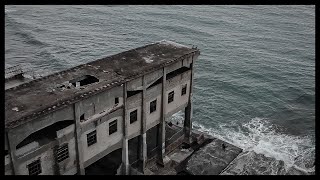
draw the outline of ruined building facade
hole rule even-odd
[[[137,164],[138,169],[143,172],[149,158],[156,157],[158,163],[165,165],[169,160],[166,156],[168,145],[166,141],[166,120],[173,114],[181,110],[185,110],[185,118],[183,132],[183,140],[188,142],[191,128],[192,100],[192,90],[194,71],[194,63],[201,52],[197,49],[184,46],[168,41],[163,41],[120,53],[41,78],[7,89],[5,95],[5,175],[37,175],[56,174],[60,175],[75,174],[85,174],[88,167],[107,155],[117,150],[121,150],[121,164],[118,168],[118,174],[130,174],[133,164]],[[129,143],[135,139],[134,143]]]

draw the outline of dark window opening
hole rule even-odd
[[[70,157],[69,156],[68,144],[65,144],[61,146],[57,149],[56,155],[57,153],[57,161],[60,162]]]
[[[174,91],[171,91],[168,95],[168,103],[170,103],[174,101]]]
[[[162,77],[160,78],[155,82],[148,87],[146,88],[149,89],[157,85],[162,83]]]
[[[157,99],[151,102],[150,103],[150,113],[155,112],[153,111],[157,111],[156,110]]]
[[[109,123],[109,135],[113,134],[113,133],[117,132],[117,120],[115,120]]]
[[[97,142],[96,131],[96,130],[93,131],[87,134],[87,143],[88,147],[96,143]]]
[[[38,142],[40,146],[44,145],[56,139],[57,137],[56,132],[74,123],[74,121],[72,120],[67,120],[63,121],[60,121],[53,124],[35,132],[30,135],[21,142],[16,146],[16,149],[18,149],[24,146],[33,142],[33,141],[37,141]]]
[[[128,151],[129,160],[129,164],[133,164],[132,165],[133,166],[135,165],[133,165],[135,162],[136,164],[139,159],[139,151],[141,152],[140,150],[141,146],[137,146],[141,143],[142,137],[143,136],[137,136],[129,140],[128,141],[128,145],[129,153]]]
[[[135,91],[127,91],[127,97],[130,97],[135,95],[141,92],[142,92],[142,90],[139,90]]]
[[[98,80],[96,77],[89,75],[85,75],[80,77],[69,81],[69,83],[72,83],[76,88],[79,84],[79,86],[82,86],[90,84],[97,82],[99,82],[99,78]]]
[[[31,163],[27,165],[28,171],[29,171],[29,175],[40,175],[38,174],[42,173],[42,171],[40,159],[39,159],[35,161],[34,161]]]
[[[117,173],[117,171],[122,163],[122,148],[121,148],[114,150],[106,155],[97,160],[93,163],[85,168],[85,175],[116,175]],[[131,150],[131,148],[130,147],[129,154]],[[137,144],[136,142],[135,146]]]
[[[157,153],[159,146],[159,136],[158,138],[160,126],[159,124],[153,127],[148,130],[147,130],[146,134],[147,150],[147,158],[151,158],[158,154]]]
[[[136,121],[137,121],[137,110],[133,110],[135,111],[130,112],[130,124],[131,124]]]
[[[9,153],[9,151],[7,150],[5,150],[5,154],[3,155],[7,156]]]
[[[185,84],[182,88],[181,95],[185,95],[186,93],[187,88],[187,84]]]
[[[191,69],[189,68],[184,66],[180,68],[171,72],[166,75],[166,80],[170,79],[181,74],[182,74],[187,71]]]
[[[80,117],[80,120],[84,120],[85,118],[84,119],[84,115],[83,113]]]
[[[119,102],[119,97],[116,97],[115,100],[115,104],[118,104]]]

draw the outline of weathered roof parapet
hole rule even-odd
[[[9,89],[5,93],[5,128],[8,129],[16,127],[22,124],[62,108],[98,93],[132,80],[180,60],[193,55],[200,55],[199,49],[192,48],[176,43],[169,41],[161,41],[155,43],[127,51],[100,59],[49,75]],[[75,84],[71,85],[74,79],[78,78],[82,79],[88,76],[96,78],[99,82],[94,82],[89,85],[79,87]]]

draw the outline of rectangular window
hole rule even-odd
[[[116,97],[115,100],[115,104],[118,104],[119,102],[119,97]]]
[[[173,91],[169,93],[168,96],[168,103],[170,103],[174,101],[174,91]]]
[[[131,124],[136,121],[137,121],[137,110],[133,110],[135,111],[130,112],[130,124]]]
[[[153,111],[157,111],[156,110],[157,99],[151,102],[150,103],[150,113],[155,112]]]
[[[57,154],[57,161],[60,162],[70,157],[69,156],[68,144],[65,144],[61,146],[57,149],[56,156]]]
[[[186,94],[187,86],[187,84],[186,84],[182,87],[181,96]]]
[[[117,120],[115,120],[109,123],[109,135],[113,134],[113,133],[117,132]]]
[[[97,142],[96,131],[96,130],[93,131],[87,134],[87,143],[88,147],[96,143]]]
[[[31,163],[27,165],[27,167],[29,171],[29,175],[38,175],[42,172],[40,159],[36,160]]]

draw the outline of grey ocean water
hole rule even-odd
[[[32,67],[38,74],[45,75],[150,43],[166,39],[190,46],[195,45],[202,51],[195,65],[195,80],[193,102],[193,127],[212,134],[233,144],[242,147],[247,152],[253,152],[262,154],[275,162],[282,160],[284,164],[275,163],[287,169],[293,166],[307,171],[314,171],[315,147],[315,6],[226,6],[5,6],[5,67],[21,64]],[[254,168],[256,173],[262,174],[273,168],[268,164],[261,164]],[[174,116],[173,121],[181,121],[184,113],[179,113]],[[248,155],[247,162],[256,158]]]

